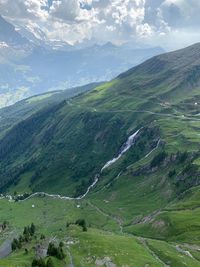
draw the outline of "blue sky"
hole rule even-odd
[[[67,42],[71,44],[82,43],[104,43],[110,41],[116,44],[120,44],[126,42],[143,44],[158,45],[162,46],[167,49],[175,49],[181,47],[200,41],[200,22],[199,18],[200,8],[200,0],[14,0],[0,0],[0,14],[17,25],[26,27],[37,35],[38,29],[42,30],[47,38],[54,40],[59,40]]]

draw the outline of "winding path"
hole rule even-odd
[[[90,206],[96,210],[102,215],[111,219],[117,223],[120,229],[120,233],[123,233],[123,226],[122,221],[121,219],[109,214],[105,212],[95,205],[88,200],[87,202]]]

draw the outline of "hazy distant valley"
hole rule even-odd
[[[100,82],[109,80],[131,67],[136,65],[149,58],[164,51],[160,47],[150,48],[135,48],[129,45],[116,46],[111,43],[107,43],[103,45],[92,45],[88,47],[71,46],[66,43],[58,42],[47,43],[43,40],[36,38],[34,34],[24,29],[16,31],[15,27],[0,16],[0,70],[1,74],[0,79],[0,108],[14,103],[24,98],[49,91],[61,90],[94,82]]]

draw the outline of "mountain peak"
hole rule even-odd
[[[104,44],[103,47],[108,48],[115,48],[116,47],[112,42],[108,42]]]
[[[3,42],[7,44],[16,46],[21,45],[27,44],[28,42],[28,40],[20,35],[16,30],[15,27],[0,15],[0,42]]]

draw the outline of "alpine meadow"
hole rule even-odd
[[[194,0],[194,6],[189,8],[188,1],[147,1],[126,0],[112,1],[60,0],[46,1],[16,0],[16,5],[9,0],[0,1],[0,76],[0,267],[196,267],[200,266],[200,49],[198,13],[200,6]]]

